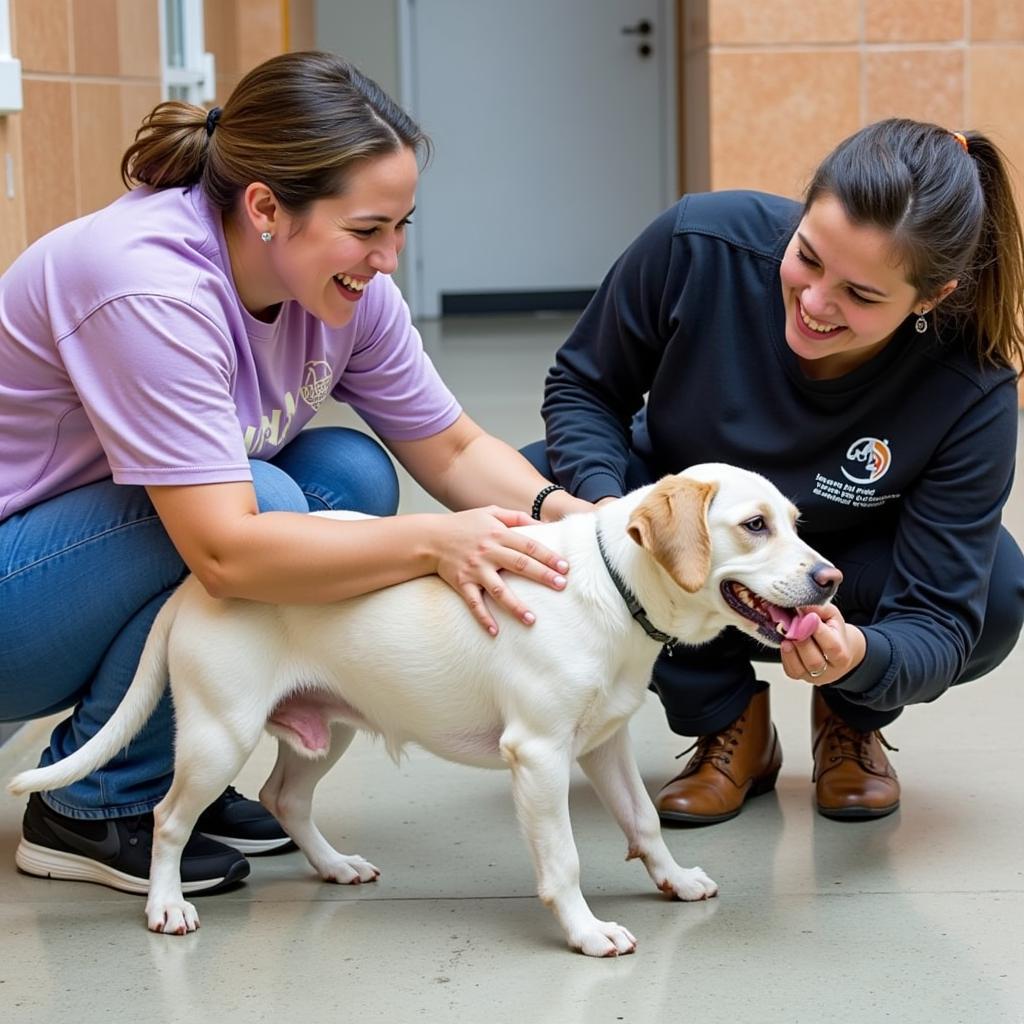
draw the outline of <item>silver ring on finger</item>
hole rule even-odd
[[[828,668],[827,662],[824,666],[823,664],[817,671],[808,670],[809,677],[813,679],[818,678],[824,674]]]

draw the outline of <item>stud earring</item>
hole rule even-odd
[[[919,334],[923,334],[927,332],[928,328],[928,323],[923,310],[917,318],[915,322],[915,331]]]
[[[263,231],[260,235],[261,241],[266,244],[270,243],[273,237],[272,233],[269,231]]]

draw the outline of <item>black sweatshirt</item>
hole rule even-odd
[[[802,536],[827,554],[829,534],[893,536],[892,567],[872,625],[863,627],[868,649],[863,663],[835,685],[856,702],[881,710],[934,699],[957,679],[980,633],[1001,513],[1012,483],[1017,432],[1017,395],[1013,370],[981,366],[966,338],[915,334],[909,317],[882,352],[842,378],[809,380],[785,341],[785,313],[779,271],[783,252],[800,218],[801,206],[790,200],[750,191],[688,195],[654,221],[616,262],[556,358],[546,384],[543,409],[550,462],[557,481],[587,501],[622,493],[631,448],[648,464],[655,478],[700,462],[726,462],[764,474],[800,507]]]

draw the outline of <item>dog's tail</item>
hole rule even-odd
[[[60,788],[80,779],[106,763],[138,733],[154,711],[164,691],[168,676],[167,646],[170,629],[176,616],[182,592],[180,587],[164,605],[156,617],[145,644],[136,673],[122,701],[111,717],[93,737],[71,755],[52,765],[21,772],[8,785],[7,790],[16,796],[35,791]]]

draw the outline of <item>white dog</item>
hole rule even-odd
[[[628,857],[641,859],[658,889],[683,901],[714,897],[718,887],[700,868],[684,869],[671,856],[629,746],[627,722],[644,699],[655,658],[666,640],[699,645],[733,624],[768,644],[809,635],[820,620],[803,608],[831,600],[842,574],[796,537],[796,510],[767,479],[721,464],[706,464],[644,487],[593,512],[522,529],[570,561],[570,585],[562,592],[516,579],[537,620],[530,629],[510,624],[494,639],[477,627],[457,594],[437,577],[421,578],[329,606],[282,606],[210,597],[194,578],[187,579],[158,614],[136,675],[120,707],[94,738],[61,763],[19,774],[8,787],[15,794],[64,786],[102,765],[130,740],[151,713],[170,675],[176,714],[174,785],[156,810],[147,920],[152,931],[183,934],[198,928],[197,910],[182,896],[180,854],[201,811],[232,781],[266,729],[279,738],[278,760],[260,795],[324,880],[345,883],[373,881],[380,872],[362,857],[340,854],[323,838],[310,817],[313,789],[361,729],[380,735],[393,757],[410,741],[452,761],[511,770],[515,805],[532,854],[541,899],[552,907],[572,948],[594,957],[632,953],[637,942],[627,928],[596,918],[583,898],[568,808],[571,763],[578,761],[628,839]]]

